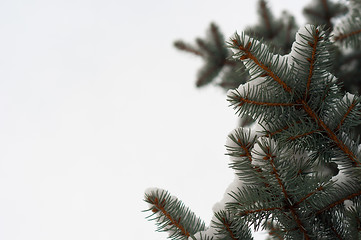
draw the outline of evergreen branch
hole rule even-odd
[[[277,169],[274,163],[274,159],[276,156],[275,157],[272,153],[271,155],[270,148],[268,147],[265,149],[267,150],[266,155],[264,158],[264,160],[268,160],[272,168],[272,175],[273,173],[280,187],[285,198],[287,203],[291,203],[292,201],[288,194],[288,193],[284,184],[281,179]],[[310,238],[302,222],[301,221],[299,216],[294,208],[294,206],[290,204],[288,206],[294,219],[298,226],[298,229],[302,232],[304,237],[306,240],[310,239]]]
[[[196,217],[194,213],[189,210],[189,208],[185,207],[183,203],[176,198],[171,196],[168,192],[160,189],[152,190],[145,194],[145,201],[150,205],[150,209],[147,211],[151,211],[153,213],[147,218],[149,218],[156,214],[156,217],[149,220],[156,220],[158,226],[158,231],[165,231],[169,232],[170,236],[169,237],[175,240],[185,240],[190,237],[194,239],[193,235],[196,233],[205,229],[205,225],[203,221]]]
[[[294,17],[290,15],[286,12],[283,13],[285,19],[286,18],[287,18],[287,22],[284,24],[286,27],[284,31],[284,38],[283,36],[284,42],[282,47],[283,51],[281,54],[287,54],[290,52],[292,44],[294,40],[295,35],[294,32],[296,25]]]
[[[351,104],[348,108],[346,112],[342,118],[340,122],[337,126],[335,130],[336,131],[338,131],[340,129],[347,117],[350,113],[356,106],[357,101],[355,100],[357,99],[353,99],[352,103]]]
[[[347,8],[344,4],[340,3],[334,3],[330,1],[326,0],[316,0],[311,2],[313,4],[303,9],[303,11],[306,16],[313,25],[326,25],[326,28],[332,30],[333,26],[332,19],[347,12]]]
[[[325,21],[327,22],[327,26],[332,26],[331,22],[331,18],[328,5],[327,0],[321,0],[322,2],[322,4],[325,10],[324,13],[325,11]]]
[[[232,222],[229,222],[228,219],[227,219],[223,217],[220,219],[222,223],[225,228],[224,230],[228,233],[229,237],[234,240],[238,240],[239,239],[235,237],[235,235],[232,230],[231,227]]]
[[[301,100],[302,106],[303,108],[310,117],[324,130],[331,140],[337,145],[339,149],[343,151],[347,156],[356,166],[361,164],[357,161],[357,159],[353,152],[339,139],[336,135],[320,118],[308,105],[304,100]]]
[[[275,218],[287,228],[287,235],[294,236],[301,233],[305,239],[311,238],[313,228],[307,223],[303,223],[307,220],[304,213],[309,211],[310,207],[308,203],[302,204],[313,196],[322,189],[320,187],[315,191],[304,193],[315,184],[310,178],[307,183],[304,182],[303,169],[309,169],[311,162],[303,159],[289,159],[290,152],[286,149],[275,146],[275,153],[271,148],[273,149],[271,141],[268,137],[267,143],[265,137],[258,141],[258,147],[262,148],[262,152],[255,152],[259,157],[255,159],[265,176],[264,182],[268,181],[268,188],[261,185],[256,185],[252,188],[245,188],[231,196],[237,201],[228,205],[230,211],[234,212],[238,219],[248,219],[245,221],[252,221],[252,219],[261,219],[266,220],[269,218]],[[293,189],[299,187],[301,182],[306,185],[303,190],[297,189]],[[296,161],[296,164],[288,165],[291,160]],[[318,197],[312,198],[311,203]],[[295,199],[302,199],[296,203]],[[278,193],[278,188],[281,191]]]
[[[347,39],[356,35],[360,34],[361,32],[361,28],[347,33],[341,33],[338,35],[334,36],[334,41],[337,42],[342,42]]]
[[[282,92],[275,93],[271,90],[266,92],[260,93],[258,86],[253,86],[253,81],[248,84],[242,85],[239,88],[229,92],[227,101],[228,100],[235,109],[237,114],[249,116],[253,119],[260,119],[265,120],[265,118],[272,119],[273,117],[277,117],[283,113],[285,117],[287,114],[293,112],[295,108],[300,107],[300,104],[292,102],[292,99],[287,99],[288,96],[284,96],[284,98],[279,99],[275,99],[275,94],[282,94]]]
[[[177,227],[175,228],[178,228],[184,236],[190,237],[190,233],[189,232],[185,230],[184,226],[183,226],[180,224],[181,218],[178,218],[178,220],[174,219],[169,212],[165,209],[165,205],[166,203],[164,199],[163,199],[161,203],[160,203],[158,198],[150,199],[152,198],[147,198],[147,201],[154,205],[156,207],[151,210],[155,213],[156,213],[159,211],[161,211],[166,218],[170,221],[169,225],[173,225]]]
[[[326,15],[329,15],[328,12],[329,14],[329,10],[327,0],[321,0],[321,1],[326,13]]]
[[[349,12],[347,16],[343,20],[336,24],[333,34],[334,35],[333,40],[338,43],[342,44],[348,47],[348,45],[357,49],[359,49],[361,45],[360,43],[361,37],[361,27],[360,29],[361,21],[361,14],[360,10],[361,4],[356,1],[351,1],[349,8]]]
[[[322,191],[325,189],[323,188],[325,187],[322,186],[318,187],[315,191],[311,192],[297,202],[292,206],[296,206],[295,207],[299,205],[313,195],[320,191]]]
[[[241,148],[244,151],[244,155],[243,156],[247,157],[249,160],[251,164],[252,162],[252,157],[250,152],[250,148],[253,147],[250,143],[244,144],[244,143],[240,137],[238,137],[237,140],[238,143]]]
[[[243,76],[235,72],[237,71],[239,66],[244,72],[243,64],[237,62],[231,59],[227,59],[230,57],[230,51],[226,47],[223,36],[216,25],[217,24],[211,23],[209,30],[208,29],[206,38],[197,38],[195,46],[190,45],[181,41],[177,41],[173,44],[177,49],[194,54],[203,58],[205,64],[198,72],[198,76],[196,82],[196,87],[202,87],[216,80],[217,76],[221,75],[222,77],[221,81],[216,85],[220,86],[224,86],[225,89],[229,89],[228,84],[232,84],[232,88],[239,85],[247,80],[248,76]]]
[[[318,129],[314,130],[313,130],[309,132],[304,133],[294,136],[289,137],[288,140],[295,140],[299,138],[301,138],[305,136],[310,135],[316,132],[320,132],[320,130]]]
[[[236,129],[234,134],[229,134],[228,138],[232,141],[230,144],[226,145],[228,151],[229,151],[228,155],[235,157],[234,161],[230,165],[230,167],[237,171],[237,175],[242,179],[247,182],[248,181],[255,181],[257,182],[260,178],[265,186],[265,187],[269,187],[269,184],[267,183],[262,170],[259,166],[252,164],[253,158],[251,151],[253,147],[256,140],[256,136],[252,138],[248,130],[248,134],[243,128],[238,128],[240,129]],[[235,144],[235,146],[231,146]]]
[[[181,43],[176,44],[178,49],[203,57],[207,63],[199,75],[198,86],[211,82],[223,69],[229,70],[233,75],[222,74],[229,79],[217,85],[223,86],[238,82],[239,77],[234,70],[237,68],[250,74],[252,81],[228,93],[229,100],[240,116],[249,116],[265,128],[261,139],[246,133],[240,128],[228,137],[233,141],[226,147],[231,158],[230,166],[242,181],[242,187],[227,192],[235,201],[226,202],[227,211],[215,215],[218,220],[212,220],[213,226],[221,237],[216,239],[250,239],[239,233],[243,226],[252,225],[256,231],[260,226],[264,229],[270,220],[271,227],[270,236],[281,239],[357,239],[361,237],[361,193],[359,185],[361,177],[360,167],[361,163],[359,139],[354,140],[352,134],[353,128],[361,123],[361,98],[346,95],[342,98],[341,89],[335,76],[340,76],[339,80],[345,78],[356,87],[355,80],[360,66],[356,52],[348,59],[341,50],[337,52],[334,48],[330,47],[329,32],[323,27],[306,26],[297,33],[290,55],[286,56],[276,55],[271,48],[243,34],[241,39],[237,34],[231,43],[236,52],[235,57],[241,60],[237,62],[227,59],[228,52],[222,43],[223,37],[216,26],[212,23],[208,32],[208,40],[197,39],[198,46],[194,47]],[[164,191],[157,191],[147,195],[145,199],[151,206],[149,210],[155,215],[159,226],[158,230],[169,231],[174,239],[203,238],[199,231],[204,230],[204,224],[179,201]],[[291,21],[274,21],[265,0],[259,0],[259,11],[262,24],[249,31],[257,38],[274,38],[270,45],[288,44],[293,25]],[[355,47],[361,47],[361,0],[353,0],[350,5],[350,13],[346,21],[341,21],[336,31],[332,34],[334,42]],[[335,4],[327,0],[317,0],[313,7],[304,11],[320,19],[318,24],[326,24],[328,29],[333,29],[331,19],[345,12],[342,4]],[[197,229],[193,231],[190,225],[195,225]],[[205,235],[205,240],[214,239]],[[342,177],[336,176],[339,170]],[[331,66],[332,59],[336,63]]]
[[[335,85],[332,83],[332,82],[325,85],[325,92],[324,90],[323,94],[321,98],[321,102],[325,102],[326,98],[328,97],[332,90],[332,85]]]
[[[231,239],[236,240],[238,240],[234,235],[230,227],[231,225],[231,223],[227,222],[228,221],[224,218],[222,218],[222,222],[225,227],[225,229],[228,233],[231,238]]]
[[[296,104],[294,103],[278,103],[266,102],[262,102],[250,100],[246,98],[244,98],[240,96],[239,98],[239,102],[238,106],[242,106],[244,103],[257,105],[266,106],[274,107],[289,106],[296,106]]]
[[[315,65],[317,48],[318,44],[319,41],[323,39],[323,37],[321,37],[318,35],[319,31],[320,30],[316,29],[316,34],[313,35],[313,42],[310,42],[309,40],[308,44],[312,47],[312,51],[311,58],[307,58],[307,61],[310,63],[308,76],[307,79],[307,83],[306,88],[305,95],[304,99],[307,100],[309,91],[310,89],[311,80],[313,76]]]
[[[182,41],[178,41],[174,42],[174,45],[177,49],[187,52],[203,57],[204,57],[204,54],[199,51],[193,47],[187,44]]]
[[[232,48],[237,49],[236,55],[248,69],[253,81],[243,85],[228,94],[230,102],[239,115],[251,117],[264,127],[265,134],[257,140],[241,130],[229,136],[233,143],[227,146],[231,160],[230,166],[244,183],[243,187],[228,193],[235,201],[226,202],[227,210],[218,215],[214,225],[222,239],[245,239],[236,234],[241,224],[254,225],[255,230],[269,222],[278,224],[276,228],[272,227],[269,235],[283,239],[355,239],[355,231],[361,231],[360,197],[361,193],[359,186],[361,173],[357,167],[361,166],[359,139],[355,140],[349,135],[353,127],[361,123],[361,98],[355,96],[352,100],[347,95],[342,99],[337,80],[331,73],[337,74],[341,67],[349,67],[344,59],[344,65],[335,70],[330,65],[334,51],[330,47],[329,34],[321,27],[307,26],[298,32],[291,53],[287,56],[275,55],[269,47],[245,35],[231,39]],[[198,86],[212,81],[225,67],[233,72],[237,62],[226,59],[228,53],[222,44],[222,36],[215,25],[212,23],[208,33],[209,41],[197,39],[198,49],[181,44],[179,48],[203,57],[208,62],[199,75]],[[155,198],[145,198],[152,205],[150,209],[156,216],[161,230],[173,232],[177,238],[182,239],[189,237],[196,238],[185,224],[190,224],[180,212],[187,212],[182,205],[168,204],[175,198],[162,199],[157,192]],[[259,10],[264,24],[254,31],[257,38],[269,32],[269,38],[283,36],[283,40],[289,38],[292,27],[291,22],[274,22],[264,0],[260,0]],[[360,5],[348,19],[349,26],[340,30],[338,34],[334,34],[334,42],[361,45],[360,13],[361,0],[357,0]],[[320,14],[308,9],[332,30],[331,18],[345,11],[327,0],[319,0],[316,4]],[[346,178],[345,187],[338,185],[330,178],[338,173],[330,174],[324,171],[339,170],[338,166]],[[350,207],[344,207],[345,200],[351,200],[355,213],[351,213]],[[353,73],[340,75],[347,78]],[[181,208],[179,212],[171,212],[176,208]],[[342,184],[343,178],[335,178]],[[271,143],[277,144],[275,150]],[[337,166],[331,169],[331,163]],[[355,224],[350,228],[349,223]],[[352,68],[356,68],[353,61]],[[267,146],[266,139],[270,142]]]
[[[294,127],[297,124],[301,123],[301,121],[297,121],[296,123],[295,121],[295,124],[284,126],[286,127],[280,128],[271,132],[269,130],[268,133],[264,136],[267,137],[271,137],[277,134],[290,128],[290,127]]]
[[[244,46],[238,41],[237,36],[232,41],[235,47],[241,52],[240,60],[251,60],[257,66],[261,69],[276,82],[280,85],[285,92],[292,94],[293,89],[286,84],[283,80],[264,63],[259,60],[251,51],[252,45],[250,40]],[[305,100],[306,99],[299,99],[295,102],[301,105],[304,110],[319,127],[325,131],[328,136],[346,155],[353,163],[355,165],[360,165],[360,164],[354,154],[336,135],[327,125],[320,117],[318,114],[316,114]],[[306,46],[300,45],[302,47],[297,50],[300,51],[305,47],[312,47],[311,56],[314,57],[321,54],[313,50],[320,44],[314,44],[319,42],[323,38],[321,34],[318,29],[314,29],[312,33],[306,28],[307,31],[311,34],[315,42],[310,44],[308,40]],[[297,60],[296,63],[303,67],[302,60]],[[309,70],[308,79],[313,75],[313,71]],[[309,59],[304,59],[308,62],[315,62],[315,60]],[[305,40],[307,40],[307,36],[300,36]],[[325,49],[320,45],[321,50],[324,51]],[[304,58],[306,58],[303,55],[300,55]]]
[[[214,58],[212,61],[217,62],[220,67],[221,67],[224,65],[232,66],[236,66],[237,63],[234,61],[228,60],[225,55],[219,55],[219,52],[222,52],[224,47],[225,46],[220,45],[220,42],[222,40],[218,39],[217,42],[219,41],[217,44],[217,52],[216,52],[203,40],[199,38],[195,40],[200,49],[204,51],[208,56]],[[202,57],[205,57],[204,53],[203,55],[202,53]]]
[[[250,50],[252,44],[250,41],[245,47],[240,44],[237,40],[238,39],[233,39],[232,41],[234,45],[236,45],[240,51],[241,51],[244,53],[240,58],[240,60],[244,60],[249,59],[251,60],[258,66],[269,76],[273,79],[280,85],[281,85],[284,90],[289,93],[292,93],[292,89],[283,81],[267,66],[263,63],[259,61],[257,57],[255,55],[254,56]]]
[[[234,219],[234,217],[229,211],[221,210],[222,211],[215,212],[215,219],[212,220],[212,225],[211,225],[217,232],[216,234],[217,238],[215,239],[234,240],[251,240],[253,239],[251,235],[250,229],[244,221],[238,221]]]
[[[353,193],[341,199],[336,201],[321,209],[316,212],[316,215],[318,215],[340,204],[343,204],[345,200],[350,200],[356,197],[361,196],[361,191],[359,191],[354,193]]]
[[[263,159],[267,161],[269,161],[270,165],[271,165],[272,171],[271,173],[274,174],[275,177],[281,189],[284,196],[288,201],[289,199],[288,194],[286,190],[284,185],[281,180],[277,170],[274,164],[274,160],[273,159],[277,156],[275,156],[270,153],[270,148],[268,147],[265,149],[267,150],[266,155]]]
[[[224,48],[223,40],[222,40],[219,32],[217,26],[213,23],[211,23],[211,33],[214,40],[218,49],[220,50],[218,51],[222,51]]]
[[[270,17],[268,13],[268,9],[265,1],[264,0],[260,0],[262,1],[259,1],[260,11],[261,9],[261,14],[264,24],[265,24],[268,31],[268,37],[270,40],[273,36],[273,33],[271,24]]]
[[[210,56],[214,56],[215,54],[213,50],[208,45],[205,41],[199,38],[195,40],[197,41],[196,42],[200,49],[201,49]]]
[[[259,228],[260,224],[264,225],[267,222],[263,221],[270,218],[274,219],[273,215],[282,215],[290,221],[294,220],[288,216],[285,208],[284,208],[282,200],[278,200],[278,194],[273,196],[274,192],[269,189],[265,189],[262,185],[255,186],[248,185],[243,187],[237,191],[233,191],[229,194],[235,201],[226,202],[227,210],[234,215],[234,219],[238,222],[244,222],[249,225],[253,224],[255,229]]]
[[[205,68],[200,71],[199,70],[199,75],[197,80],[196,82],[196,86],[199,87],[204,85],[209,82],[221,71],[222,67],[222,65],[216,66],[207,66],[206,64]]]
[[[227,146],[228,150],[232,152],[229,155],[237,157],[245,158],[249,160],[249,165],[246,167],[251,166],[247,169],[241,165],[245,163],[241,161],[234,161],[230,165],[233,169],[242,171],[240,173],[236,173],[246,182],[254,180],[254,177],[261,180],[261,184],[263,184],[266,189],[270,187],[270,185],[267,181],[266,177],[264,176],[262,168],[260,166],[252,164],[253,158],[251,153],[251,149],[253,148],[256,138],[256,135],[252,140],[250,137],[250,133],[246,134],[243,132],[243,128],[238,128],[240,129],[236,130],[234,135],[232,134],[229,135],[229,138],[240,147],[240,149],[233,147]],[[249,169],[256,171],[256,176],[250,176],[255,172],[249,173],[245,173],[250,171]],[[269,188],[267,191],[270,192]],[[255,181],[254,183],[259,181]]]
[[[298,81],[301,85],[299,89],[305,88],[304,93],[298,93],[303,94],[303,98],[307,103],[315,105],[319,105],[323,103],[320,99],[319,92],[325,93],[325,83],[330,81],[328,72],[332,66],[330,58],[333,52],[327,37],[324,31],[319,31],[323,28],[310,27],[310,29],[306,28],[297,34],[297,40],[292,48],[291,54],[291,58],[295,68],[298,72]],[[325,80],[321,81],[318,81],[320,78]]]

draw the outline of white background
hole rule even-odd
[[[236,125],[236,117],[226,101],[225,93],[212,85],[201,90],[195,88],[196,73],[202,63],[200,59],[179,52],[172,47],[173,40],[182,39],[191,42],[197,37],[203,37],[210,22],[214,21],[219,25],[226,38],[257,21],[255,1],[237,0],[228,1],[152,0],[123,1],[115,0],[55,0],[2,0],[0,4],[0,240],[49,240],[142,239],[151,240],[166,239],[167,234],[155,232],[155,223],[144,220],[147,214],[141,211],[148,207],[143,201],[144,190],[149,187],[158,187],[166,189],[179,198],[208,224],[212,216],[212,205],[222,198],[224,191],[233,178],[233,174],[229,167],[224,145],[227,135]],[[277,17],[285,8],[298,17],[298,23],[303,23],[302,8],[308,1],[273,0],[270,5]]]

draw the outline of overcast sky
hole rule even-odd
[[[61,240],[102,239],[153,240],[166,239],[167,234],[155,232],[155,224],[144,219],[148,214],[141,212],[148,206],[142,201],[144,190],[149,187],[158,187],[166,189],[179,198],[208,224],[212,216],[212,205],[221,199],[226,188],[233,181],[233,173],[229,168],[224,146],[227,135],[236,125],[236,118],[233,110],[229,108],[224,91],[211,86],[199,91],[194,83],[197,70],[202,64],[200,59],[180,53],[173,48],[172,42],[180,38],[190,42],[197,37],[203,37],[210,22],[216,22],[227,38],[236,31],[241,32],[245,26],[253,24],[257,20],[255,1],[237,0],[228,1],[152,0],[125,1],[121,0],[13,0],[0,2],[0,240]],[[269,3],[277,17],[284,8],[297,15],[299,23],[303,23],[302,8],[308,1],[273,0]]]

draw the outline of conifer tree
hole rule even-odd
[[[212,82],[226,90],[235,88],[249,80],[249,75],[241,62],[231,60],[232,53],[227,49],[226,42],[222,34],[215,23],[211,23],[205,39],[197,38],[195,45],[189,44],[181,40],[176,41],[174,44],[177,49],[204,58],[204,66],[199,70],[196,82],[196,87],[204,87]],[[290,52],[296,31],[298,27],[294,18],[290,13],[284,11],[278,19],[274,17],[265,0],[259,0],[257,5],[259,19],[258,24],[245,28],[244,33],[263,42],[268,44],[275,53],[282,54],[286,54]],[[361,86],[360,82],[361,72],[361,53],[359,47],[353,48],[352,51],[347,51],[339,45],[335,45],[336,56],[333,66],[333,73],[338,79],[345,91],[352,93],[361,93]],[[317,26],[324,25],[328,33],[333,30],[338,19],[344,16],[348,13],[350,8],[339,2],[334,2],[327,0],[315,0],[305,7],[303,12],[309,23]],[[348,14],[349,18],[348,23],[342,26],[349,26],[357,29],[357,22],[353,23],[351,14]],[[354,38],[347,38],[347,40],[342,37],[336,39],[336,42],[351,42]],[[351,9],[352,13],[357,9]]]
[[[230,161],[229,165],[235,172],[237,177],[227,190],[228,195],[214,208],[214,216],[209,227],[179,200],[164,190],[152,188],[146,191],[144,200],[149,204],[150,218],[156,221],[159,231],[168,231],[170,239],[253,239],[250,229],[268,231],[270,239],[361,239],[361,147],[359,138],[354,137],[354,128],[361,124],[361,96],[346,92],[338,77],[355,77],[357,82],[361,80],[354,65],[345,71],[339,64],[351,65],[345,60],[339,60],[348,57],[355,65],[359,64],[360,57],[354,54],[361,49],[361,0],[349,1],[347,14],[334,24],[332,18],[345,12],[345,8],[325,0],[305,9],[305,13],[312,15],[318,21],[299,28],[289,50],[285,49],[275,50],[275,44],[280,42],[272,42],[279,28],[269,28],[271,39],[266,38],[257,27],[231,37],[226,46],[233,51],[233,61],[228,56],[223,58],[222,64],[216,65],[218,73],[229,67],[235,71],[239,68],[250,76],[237,87],[227,92],[227,98],[239,116],[250,116],[256,121],[250,127],[239,127],[229,134],[226,146]],[[211,31],[217,41],[208,41],[205,49],[212,49],[214,56],[229,53],[229,51],[216,42],[221,39],[216,26]],[[260,2],[262,16],[271,16],[269,11],[262,10],[266,6],[264,0]],[[197,52],[196,48],[183,44],[183,50]],[[277,21],[269,20],[270,25],[277,26]],[[206,61],[212,61],[210,52]],[[200,52],[199,56],[206,56],[204,52]]]

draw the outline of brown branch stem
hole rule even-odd
[[[181,231],[184,236],[190,237],[190,233],[186,231],[184,227],[180,224],[180,218],[177,220],[173,219],[172,217],[167,211],[164,207],[165,205],[165,198],[160,204],[158,198],[155,198],[154,201],[152,199],[148,198],[148,201],[153,204],[156,208],[157,209],[153,209],[153,212],[161,211],[166,218],[171,222],[170,224],[175,226]]]
[[[283,183],[278,173],[278,171],[274,163],[274,158],[277,156],[273,156],[270,152],[270,150],[271,149],[267,148],[267,155],[265,158],[265,160],[269,160],[269,162],[271,166],[273,171],[272,172],[275,176],[278,183],[287,202],[291,203],[292,201],[289,196],[284,184]],[[289,205],[289,208],[293,217],[296,222],[298,226],[298,229],[303,233],[304,237],[306,240],[310,239],[307,232],[300,219],[295,209],[294,210],[294,205]]]

